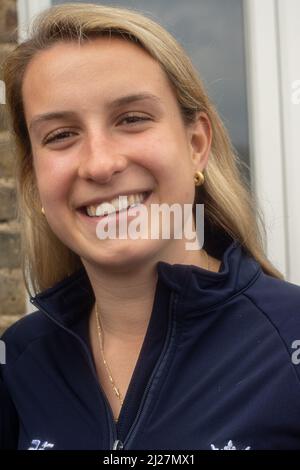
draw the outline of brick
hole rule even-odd
[[[6,177],[13,177],[15,173],[14,168],[15,170],[15,159],[13,153],[11,149],[11,144],[9,139],[9,135],[8,131],[2,131],[0,134],[0,178]]]
[[[26,291],[20,267],[20,236],[19,232],[20,228],[16,220],[13,220],[16,215],[15,192],[14,174],[15,162],[8,133],[9,125],[8,117],[2,95],[1,94],[0,113],[0,254],[0,332],[5,329],[23,315],[26,310]],[[3,77],[2,65],[7,56],[17,45],[18,40],[16,0],[0,0],[0,81]]]
[[[20,225],[17,221],[13,220],[8,223],[1,223],[0,226],[0,232],[6,232],[12,233],[10,232],[16,233],[20,231]],[[9,182],[5,183],[5,180],[1,180],[0,178],[0,185],[5,185],[5,184],[9,185],[10,184]]]
[[[0,80],[3,80],[3,63],[9,53],[13,50],[14,50],[17,44],[0,43]],[[3,93],[1,93],[0,115],[0,131],[9,129],[8,128],[8,118],[7,113],[5,107],[5,102],[3,103],[2,99],[2,95]],[[3,92],[3,87],[5,90],[5,84],[3,85],[2,83],[1,87]]]
[[[7,56],[7,54],[13,50],[16,46],[16,44],[10,44],[6,43],[4,44],[0,44],[0,80],[4,79],[3,78],[3,69],[2,71],[3,62]],[[0,104],[0,131],[7,130],[9,129],[9,120],[5,104]]]
[[[17,42],[17,17],[16,0],[1,0],[0,9],[0,42]]]
[[[9,126],[8,121],[8,115],[5,108],[5,104],[0,104],[0,132],[2,135],[2,131],[7,131]]]
[[[26,310],[25,293],[25,285],[23,279],[22,273],[20,269],[10,270],[6,269],[2,269],[0,272],[0,319],[4,316],[20,316],[24,314]]]
[[[1,252],[0,261],[0,269],[5,268],[13,269],[14,268],[19,268],[21,264],[20,253],[20,235],[15,228],[13,223],[0,223],[0,254]]]
[[[12,220],[12,219],[16,218],[16,196],[15,187],[11,185],[5,185],[5,186],[0,184],[0,222]]]

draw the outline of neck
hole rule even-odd
[[[180,256],[180,250],[175,250],[176,256],[161,256],[157,259],[151,258],[148,262],[144,261],[131,267],[119,267],[113,271],[110,267],[100,267],[99,264],[92,264],[82,260],[93,288],[104,335],[113,341],[122,344],[134,343],[142,341],[145,335],[152,312],[153,304],[157,281],[157,273],[156,264],[160,260],[174,264],[192,264],[207,269],[207,255],[204,250],[196,251],[188,251]],[[90,320],[92,329],[96,329],[95,305],[92,310]],[[212,265],[212,258],[209,258],[210,265]]]
[[[98,270],[94,270],[89,267],[87,271],[90,281],[94,291],[102,328],[106,338],[110,338],[114,341],[122,343],[134,342],[142,340],[146,332],[152,311],[153,303],[157,280],[157,276],[155,272],[146,272],[141,270],[137,270],[134,276],[129,274],[121,276],[109,276],[107,272],[103,273]],[[95,315],[95,305],[92,310],[90,319],[93,324],[92,329],[96,326]]]

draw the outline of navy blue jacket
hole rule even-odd
[[[1,367],[0,397],[0,447],[22,449],[143,449],[147,450],[250,449],[300,449],[300,373],[294,341],[300,340],[300,287],[264,274],[259,264],[247,254],[235,240],[225,250],[219,272],[210,272],[195,266],[161,262],[157,264],[158,278],[152,313],[145,338],[124,402],[117,426],[114,421],[110,405],[99,384],[89,342],[87,314],[93,306],[94,296],[86,272],[82,269],[31,299],[38,311],[24,317],[8,329],[2,337],[6,344],[7,363]]]

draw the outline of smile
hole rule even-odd
[[[101,203],[97,205],[89,205],[84,208],[86,214],[90,217],[100,217],[118,212],[125,211],[130,208],[143,203],[149,194],[149,192],[142,192],[144,193],[139,193],[127,195],[120,195],[110,201],[106,201]]]

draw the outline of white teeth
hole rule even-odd
[[[96,206],[97,205],[86,206],[86,214],[92,217],[107,215],[119,211],[126,210],[130,206],[142,203],[145,199],[147,193],[138,193],[140,194],[124,195],[120,196],[114,199],[109,202],[104,202]]]
[[[95,210],[94,206],[88,206],[87,208],[86,206],[86,211],[89,216],[95,216],[96,214],[95,215]]]
[[[96,216],[101,216],[105,214],[105,213],[109,213],[114,211],[114,207],[113,203],[109,203],[105,202],[100,205],[96,207]]]

